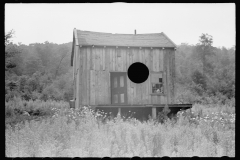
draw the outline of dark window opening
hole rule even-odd
[[[152,93],[157,93],[158,94],[163,93],[163,84],[161,83],[152,83]]]

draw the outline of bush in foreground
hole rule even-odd
[[[129,119],[124,121],[119,116],[113,119],[102,123],[99,119],[103,116],[88,109],[68,109],[59,107],[55,101],[56,110],[53,116],[38,121],[34,120],[19,123],[15,126],[8,126],[5,131],[6,133],[6,155],[10,157],[65,157],[130,157],[136,156],[143,157],[163,157],[161,156],[177,157],[206,156],[204,157],[226,156],[235,157],[235,126],[235,117],[230,113],[225,112],[223,108],[218,110],[214,108],[206,110],[202,107],[202,116],[198,124],[193,124],[187,116],[180,114],[176,123],[169,120],[162,124],[151,120],[142,123],[135,119]],[[197,108],[201,106],[194,106],[192,114],[198,114]],[[217,113],[210,118],[209,113],[214,111]],[[221,121],[220,117],[228,120],[226,121]]]

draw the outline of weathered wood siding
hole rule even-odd
[[[76,57],[79,62],[76,66],[79,66],[79,82],[76,83],[79,84],[79,92],[77,93],[79,100],[79,104],[86,105],[111,104],[110,72],[126,72],[130,65],[136,62],[140,62],[145,64],[148,68],[150,72],[149,78],[145,82],[141,84],[136,84],[130,81],[127,77],[127,87],[128,103],[132,105],[137,104],[158,104],[173,103],[174,101],[173,97],[174,93],[175,63],[175,58],[174,49],[169,49],[149,48],[119,47],[89,47],[85,46],[81,47],[75,46],[79,49],[75,52],[80,52],[79,57]],[[151,89],[151,72],[162,72],[163,74],[164,91],[167,96],[150,95]],[[167,92],[168,89],[171,92]]]

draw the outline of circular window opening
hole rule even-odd
[[[142,83],[146,81],[148,79],[149,73],[148,67],[145,64],[138,62],[131,64],[129,68],[128,69],[128,73],[127,71],[128,77],[132,82],[137,83]]]

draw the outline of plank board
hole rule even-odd
[[[126,64],[127,66],[126,61],[126,48],[122,48],[121,53],[122,51],[122,70],[123,72],[127,72],[127,69]]]
[[[110,72],[107,72],[107,90],[108,88],[107,93],[107,104],[111,104],[111,89],[110,76]]]
[[[91,56],[92,62],[92,69],[95,70],[96,70],[95,64],[96,62],[96,56],[94,48],[91,48],[92,58]]]
[[[79,77],[79,104],[82,105],[83,101],[83,96],[82,92],[83,88],[83,64],[84,66],[83,61],[83,53],[82,49],[83,49],[82,47],[79,51],[79,57],[80,61],[78,62],[80,62]]]
[[[157,72],[161,71],[160,70],[159,66],[159,62],[160,58],[159,60],[160,54],[160,49],[156,49],[156,67],[155,67]]]
[[[109,55],[109,48],[106,47],[105,50],[105,70],[108,71],[109,71],[109,66],[110,62]]]
[[[153,49],[151,49],[149,55],[149,70],[152,71],[153,71]]]
[[[143,63],[142,58],[143,60],[142,55],[142,50],[144,49],[139,49],[138,52],[139,57],[138,61],[141,63]]]
[[[98,77],[99,77],[98,81],[99,79],[98,83],[99,87],[99,104],[103,104],[104,102],[104,81],[103,83],[104,77],[104,72],[103,71],[99,71]]]
[[[104,104],[107,104],[107,100],[106,102],[107,96],[107,85],[106,81],[107,83],[106,78],[106,73],[104,70],[102,73],[102,82],[103,86],[102,84],[103,95],[103,99],[102,97],[103,101],[102,103]]]
[[[80,91],[80,82],[79,84],[80,78],[80,71],[79,73],[80,65],[80,61],[79,63],[80,57],[80,53],[79,55],[80,50],[78,46],[76,46],[75,51],[75,56],[76,54],[75,61],[75,85],[76,89],[75,87],[76,95],[75,94],[76,98],[76,106],[79,106],[80,100],[79,96],[80,97],[79,89]]]
[[[87,102],[85,103],[89,104],[90,102],[90,54],[91,52],[89,47],[87,47],[85,53],[86,51],[87,62],[86,60],[87,64],[87,69],[86,73],[87,83]]]
[[[172,74],[172,78],[173,92],[173,99],[172,103],[175,104],[175,77],[176,79],[175,75],[176,77],[175,72],[176,68],[175,67],[175,50],[173,50],[172,61],[172,71],[173,69]]]
[[[166,96],[160,96],[161,102],[161,104],[166,104]]]
[[[129,78],[128,77],[127,75],[127,89],[128,103],[131,104],[132,104],[132,99],[131,88],[130,83],[131,83]]]
[[[139,48],[134,48],[134,50],[135,62],[139,62]]]
[[[90,70],[90,105],[95,105],[95,71],[94,70]]]
[[[133,61],[133,52],[131,47],[129,50],[129,67],[132,65]]]
[[[129,53],[130,53],[129,49],[127,47],[126,52],[126,73],[130,65],[129,61],[130,57]]]
[[[86,48],[84,47],[83,46],[81,51],[83,64],[82,69],[83,67],[82,73],[83,73],[81,78],[82,80],[82,91],[80,91],[82,95],[82,104],[85,105],[86,105],[87,93],[86,95],[87,89],[86,81],[87,83],[86,74],[86,69],[87,71],[86,64],[86,53],[85,55],[86,51],[85,53]]]
[[[150,92],[151,94],[150,89],[150,77],[148,77],[146,90],[147,94],[147,103],[150,104],[151,104],[151,97]]]
[[[99,60],[98,56],[99,58],[98,53],[98,51],[95,46],[94,48],[91,48],[94,50],[95,56],[95,70],[98,71],[99,69],[100,68],[98,58]]]
[[[92,58],[93,60],[92,56],[93,58],[92,52],[92,48],[90,47],[88,47],[90,56],[90,60],[89,67],[90,65],[90,70],[93,70],[93,61]]]
[[[151,95],[151,101],[152,103],[150,104],[157,104],[157,96],[155,95]]]
[[[150,72],[150,50],[146,48],[144,52],[145,59],[145,63],[149,70]]]
[[[104,72],[105,70],[105,64],[106,66],[105,61],[105,56],[106,52],[105,54],[106,49],[104,48],[100,49],[102,50],[102,67]]]
[[[97,49],[99,57],[100,71],[104,70],[103,69],[103,56],[102,51],[103,53],[102,47],[97,47]]]
[[[113,66],[112,53],[112,48],[110,47],[108,48],[109,52],[109,70],[110,72],[113,71]]]
[[[116,62],[117,67],[116,65],[116,71],[121,71],[121,53],[120,48],[117,48],[116,51],[116,60],[117,64]]]
[[[142,83],[142,89],[141,87],[142,91],[141,89],[142,96],[142,100],[141,98],[142,103],[140,104],[147,104],[146,100],[147,101],[146,95],[147,91],[146,93],[146,87],[147,81],[146,81]]]
[[[163,71],[163,61],[164,63],[163,56],[163,50],[161,48],[159,55],[159,70],[162,71]]]
[[[95,104],[98,105],[99,103],[99,91],[98,78],[98,72],[100,71],[95,71]]]
[[[116,71],[116,52],[115,48],[112,48],[112,57],[113,65],[112,63],[113,69],[113,71]]]
[[[140,104],[141,98],[141,84],[136,84],[136,98],[135,96],[136,100],[136,104]]]

